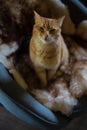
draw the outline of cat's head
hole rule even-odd
[[[58,19],[54,19],[46,18],[41,16],[37,13],[34,11],[35,17],[35,19],[34,32],[39,39],[45,44],[46,43],[56,43],[56,41],[57,41],[59,36],[61,32],[61,28],[64,18],[64,16]]]

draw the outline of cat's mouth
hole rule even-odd
[[[41,43],[46,44],[56,44],[57,43],[57,39],[56,39],[51,36],[43,36],[45,37],[40,36],[42,37],[38,36],[39,41],[41,41]]]
[[[44,40],[49,43],[51,42],[51,39],[49,37],[45,37]]]
[[[56,44],[57,42],[58,41],[54,38],[50,36],[51,37],[47,36],[49,37],[46,36],[42,39],[44,40],[46,44]]]

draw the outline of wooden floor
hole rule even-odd
[[[35,127],[28,124],[20,120],[7,111],[7,110],[0,106],[0,130],[41,130],[39,128],[35,128]],[[87,112],[85,115],[81,115],[81,117],[77,118],[74,120],[65,128],[62,130],[87,130]]]

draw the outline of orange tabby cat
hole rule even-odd
[[[30,54],[29,54],[35,70],[43,85],[45,86],[47,85],[47,81],[53,78],[55,74],[56,74],[59,67],[61,68],[64,72],[68,63],[68,60],[69,56],[67,48],[61,35],[61,28],[63,21],[64,17],[58,19],[51,19],[42,17],[38,14],[35,11],[35,24],[33,28],[33,32],[32,37],[30,43],[29,50],[30,48]]]

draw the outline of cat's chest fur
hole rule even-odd
[[[56,44],[54,43],[45,44],[41,43],[38,39],[34,40],[36,39],[32,37],[30,44],[30,56],[33,63],[34,64],[38,66],[44,67],[46,69],[56,69],[59,65],[61,61],[60,62],[61,56],[61,43],[58,44],[57,42]]]

